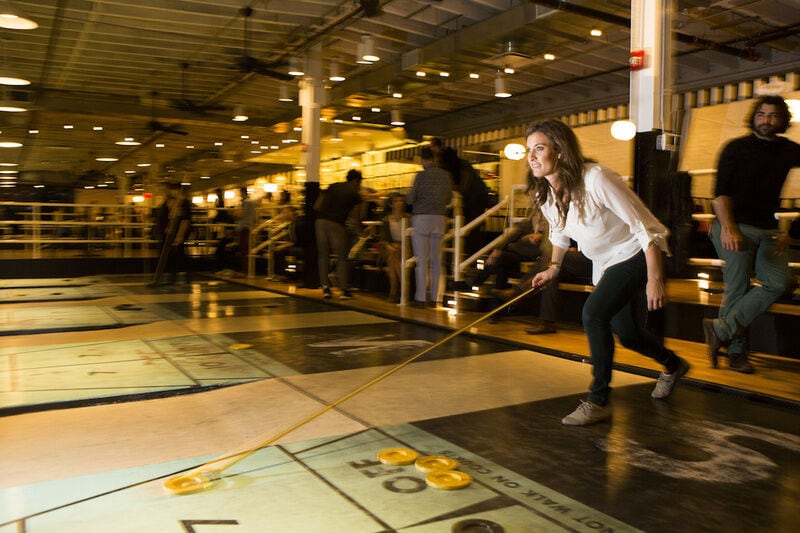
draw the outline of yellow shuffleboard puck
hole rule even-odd
[[[458,465],[458,461],[444,456],[424,456],[416,460],[415,465],[418,470],[424,472],[431,472],[437,470],[454,470]]]
[[[239,343],[235,344],[231,344],[229,348],[235,350],[239,350],[248,349],[252,347],[252,345],[251,344],[243,343]]]
[[[188,494],[203,490],[209,487],[213,484],[214,480],[202,473],[193,473],[178,476],[168,479],[164,484],[165,489],[174,494]]]
[[[466,473],[454,470],[435,470],[426,475],[426,484],[434,488],[448,490],[454,490],[463,488],[469,485],[472,481],[471,476]]]
[[[419,453],[413,450],[405,448],[389,448],[383,450],[378,453],[378,459],[382,464],[391,465],[408,465],[414,463],[419,456]]]

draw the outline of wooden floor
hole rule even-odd
[[[756,374],[747,375],[731,371],[723,367],[724,358],[719,369],[711,368],[707,357],[705,344],[668,338],[665,345],[689,361],[692,367],[687,378],[698,387],[723,388],[732,392],[754,397],[795,403],[800,407],[800,359],[757,353],[752,354],[752,361],[756,368]],[[561,324],[558,334],[530,335],[525,332],[539,322],[532,316],[507,316],[496,323],[482,322],[469,329],[467,333],[503,340],[519,346],[564,356],[583,357],[588,362],[589,356],[587,338],[578,324]],[[383,294],[355,292],[352,300],[340,300],[334,290],[334,298],[328,301],[333,305],[376,313],[388,317],[417,321],[451,330],[463,328],[482,317],[482,313],[466,311],[456,313],[444,308],[418,308],[388,303]],[[322,299],[322,290],[301,288],[291,283],[271,281],[263,277],[219,277],[251,286],[313,299]],[[720,295],[698,291],[696,282],[688,280],[671,280],[667,288],[670,299],[719,306]],[[661,370],[656,362],[618,345],[615,360],[616,365],[630,368],[634,372],[654,375]],[[788,304],[775,304],[781,306],[781,312],[799,314],[800,306]],[[587,387],[590,372],[587,364]]]

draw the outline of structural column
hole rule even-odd
[[[315,214],[313,206],[320,193],[320,162],[321,158],[320,129],[321,108],[324,100],[322,54],[322,45],[318,44],[309,49],[306,60],[306,75],[300,80],[299,103],[302,109],[302,128],[301,145],[302,159],[306,175],[304,202],[304,212],[310,238],[306,239],[304,277],[306,287],[312,288],[319,285],[317,262],[316,242],[314,238]]]
[[[672,0],[631,0],[630,98],[630,119],[636,124],[637,130],[634,145],[634,159],[633,180],[634,190],[660,221],[669,227],[671,225],[669,200],[676,162],[664,141],[669,130],[672,75],[671,31],[672,9]],[[641,310],[647,329],[663,339],[664,323],[664,312],[648,313],[644,305]]]

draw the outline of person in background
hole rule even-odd
[[[575,411],[562,419],[563,425],[587,425],[611,419],[611,410],[609,406],[616,332],[623,346],[652,358],[664,366],[651,397],[661,400],[669,396],[678,380],[689,371],[688,362],[663,346],[662,342],[636,322],[635,304],[644,288],[649,311],[661,309],[666,303],[662,252],[668,252],[667,241],[668,231],[626,185],[617,173],[584,156],[574,132],[560,121],[547,120],[532,125],[527,131],[526,139],[531,176],[530,190],[534,209],[540,209],[549,223],[552,252],[550,264],[533,278],[531,286],[538,287],[556,283],[571,239],[577,242],[579,249],[593,262],[593,288],[582,309],[582,322],[588,338],[593,374],[587,401],[582,401]]]
[[[453,182],[450,173],[436,166],[433,152],[430,147],[426,146],[421,149],[420,157],[423,170],[416,175],[411,188],[406,196],[406,202],[412,206],[411,224],[413,228],[411,239],[413,251],[416,257],[415,274],[415,297],[412,306],[421,307],[438,305],[442,260],[442,240],[446,227],[446,214],[447,206],[451,199],[453,190]]]
[[[362,177],[362,173],[352,168],[347,174],[346,181],[331,184],[318,198],[314,206],[317,213],[315,228],[317,244],[319,278],[322,285],[323,297],[327,299],[332,298],[331,285],[329,274],[330,264],[329,252],[333,252],[336,256],[336,279],[341,291],[340,299],[349,299],[353,297],[350,291],[350,263],[348,259],[350,246],[345,225],[352,210],[361,204],[362,200],[360,192]]]
[[[484,213],[489,204],[489,190],[479,173],[468,161],[459,157],[455,149],[444,146],[442,140],[434,137],[430,142],[437,164],[451,174],[455,189],[462,195],[462,211],[464,218],[464,224],[468,223]],[[478,251],[484,244],[484,238],[478,226],[465,236],[464,249],[468,256]]]
[[[186,255],[185,242],[191,230],[192,212],[192,204],[184,193],[181,184],[176,181],[167,181],[166,186],[166,197],[157,212],[157,228],[161,237],[161,253],[166,253],[164,272],[168,273],[167,281],[162,284],[175,285],[178,272],[184,271],[186,276],[186,284],[190,283],[191,276],[189,263]]]
[[[381,226],[380,239],[381,254],[386,265],[386,270],[390,286],[388,301],[394,303],[400,302],[400,283],[402,274],[401,255],[401,247],[404,236],[402,232],[402,220],[408,221],[409,216],[406,212],[406,206],[404,196],[394,192],[390,197],[388,203],[390,210],[388,214],[383,217]]]
[[[250,245],[250,237],[252,229],[258,224],[257,202],[249,196],[247,187],[241,187],[240,192],[242,200],[239,208],[236,212],[237,224],[238,246],[238,250],[240,258],[239,265],[239,272],[246,275],[248,272],[248,264]]]
[[[493,274],[495,277],[495,291],[509,290],[508,280],[511,275],[519,272],[522,262],[536,262],[545,252],[549,253],[548,243],[545,235],[546,223],[542,224],[543,218],[539,216],[525,218],[513,224],[510,228],[497,243],[486,259],[482,270],[477,270],[475,274],[466,278],[464,282],[453,282],[453,288],[459,290],[466,290],[473,286],[478,286],[486,282]]]
[[[292,205],[285,205],[278,216],[273,220],[277,224],[287,224],[285,228],[286,233],[274,246],[273,251],[276,264],[275,273],[281,277],[286,273],[287,262],[287,258],[292,258],[303,257],[307,238],[307,232],[305,218],[298,215],[297,210]]]
[[[716,319],[704,319],[703,328],[711,365],[717,368],[719,349],[726,345],[730,370],[753,374],[754,368],[748,359],[746,331],[750,324],[786,291],[788,284],[788,259],[789,235],[779,230],[774,214],[780,208],[780,192],[791,168],[800,166],[800,145],[780,135],[790,127],[791,113],[785,101],[780,96],[763,96],[756,101],[746,122],[752,134],[732,140],[725,146],[718,161],[715,195],[712,205],[716,218],[711,227],[710,237],[719,258],[726,262],[722,268],[724,288],[723,299]],[[760,284],[751,287],[750,278],[753,271]]]
[[[558,322],[561,299],[561,290],[556,282],[545,285],[541,292],[540,310],[538,316],[540,323],[536,326],[525,331],[528,335],[554,334],[558,332]],[[587,284],[591,282],[592,263],[579,251],[571,245],[563,257],[559,273],[559,282]],[[523,293],[526,289],[530,288],[533,277],[540,271],[549,267],[551,253],[548,245],[546,252],[541,255],[534,270],[519,281],[516,285],[504,290],[493,290],[492,294],[502,301],[507,301]]]

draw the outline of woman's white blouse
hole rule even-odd
[[[581,252],[593,262],[593,284],[597,283],[607,268],[632,258],[641,250],[646,250],[653,242],[663,251],[669,255],[667,239],[669,231],[647,208],[641,200],[624,182],[619,174],[609,168],[593,163],[585,165],[584,176],[586,191],[583,214],[581,218],[575,203],[570,204],[566,222],[563,227],[559,226],[557,209],[552,193],[542,208],[542,212],[550,224],[550,239],[553,245],[567,250],[571,239],[577,242]]]

